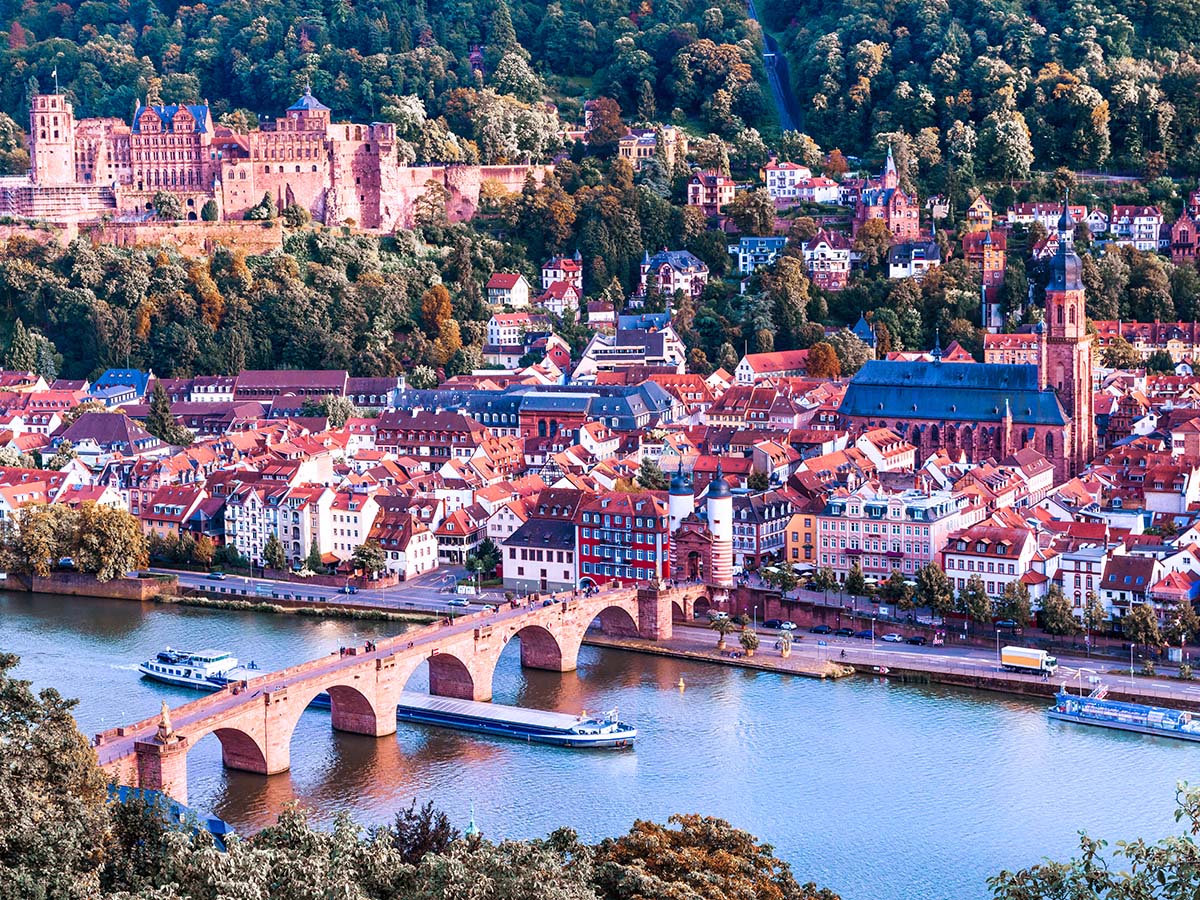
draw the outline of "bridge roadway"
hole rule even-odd
[[[381,737],[395,732],[398,697],[416,668],[428,661],[430,693],[466,699],[491,700],[493,670],[508,641],[519,636],[522,666],[558,671],[573,671],[585,632],[597,619],[604,633],[662,641],[671,638],[673,619],[690,619],[709,603],[709,589],[700,584],[674,588],[646,586],[613,588],[592,596],[574,596],[545,605],[504,606],[495,612],[485,611],[438,623],[364,646],[360,646],[230,686],[157,716],[98,734],[93,741],[101,767],[120,784],[161,790],[183,803],[187,800],[186,759],[188,750],[211,732],[220,739],[225,766],[267,775],[286,771],[290,765],[290,739],[300,716],[318,693],[329,693],[333,729]]]

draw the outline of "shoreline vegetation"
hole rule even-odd
[[[403,611],[394,612],[382,609],[351,609],[336,605],[286,606],[275,603],[247,600],[227,599],[158,593],[150,601],[160,605],[177,605],[220,610],[256,612],[265,614],[292,615],[320,618],[337,618],[358,620],[403,622],[407,624],[427,624],[437,620],[435,616]]]

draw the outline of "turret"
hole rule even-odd
[[[733,518],[732,491],[728,481],[724,477],[721,463],[719,459],[715,475],[708,487],[706,507],[708,526],[713,539],[712,551],[711,579],[714,584],[722,586],[733,586],[732,568]]]
[[[683,520],[695,511],[695,499],[692,486],[683,471],[681,459],[677,470],[670,480],[668,504],[669,508],[669,526],[672,534],[678,529]]]

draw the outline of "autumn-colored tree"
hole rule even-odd
[[[845,156],[839,148],[834,148],[828,155],[825,161],[824,169],[827,176],[835,180],[840,180],[849,169],[849,164]]]
[[[453,309],[449,292],[443,284],[436,284],[427,289],[421,296],[421,317],[425,332],[432,340],[441,334],[444,324],[453,318]]]
[[[590,148],[602,152],[611,150],[626,133],[627,129],[624,123],[619,102],[609,97],[600,96],[591,101],[589,114],[590,126],[588,134],[588,143]]]
[[[886,223],[881,219],[872,218],[868,220],[859,227],[854,239],[854,249],[859,253],[864,265],[870,268],[879,266],[886,262],[893,236]]]
[[[822,341],[809,348],[807,359],[807,371],[810,376],[821,378],[836,378],[840,376],[841,370],[837,354],[833,346],[826,342]]]

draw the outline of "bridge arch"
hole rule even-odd
[[[529,668],[544,669],[552,671],[569,671],[575,667],[577,652],[568,658],[558,637],[544,626],[531,624],[517,631],[512,637],[520,641],[521,666]]]
[[[476,691],[475,678],[470,666],[453,653],[442,651],[428,657],[429,692],[435,695],[467,700],[490,699],[490,678],[486,690],[486,696],[480,696]]]
[[[235,723],[230,723],[188,734],[188,754],[205,738],[211,734],[217,738],[221,747],[222,762],[226,768],[266,775],[284,771],[289,767],[289,760],[285,749],[282,761],[276,758],[266,740],[251,729]]]

